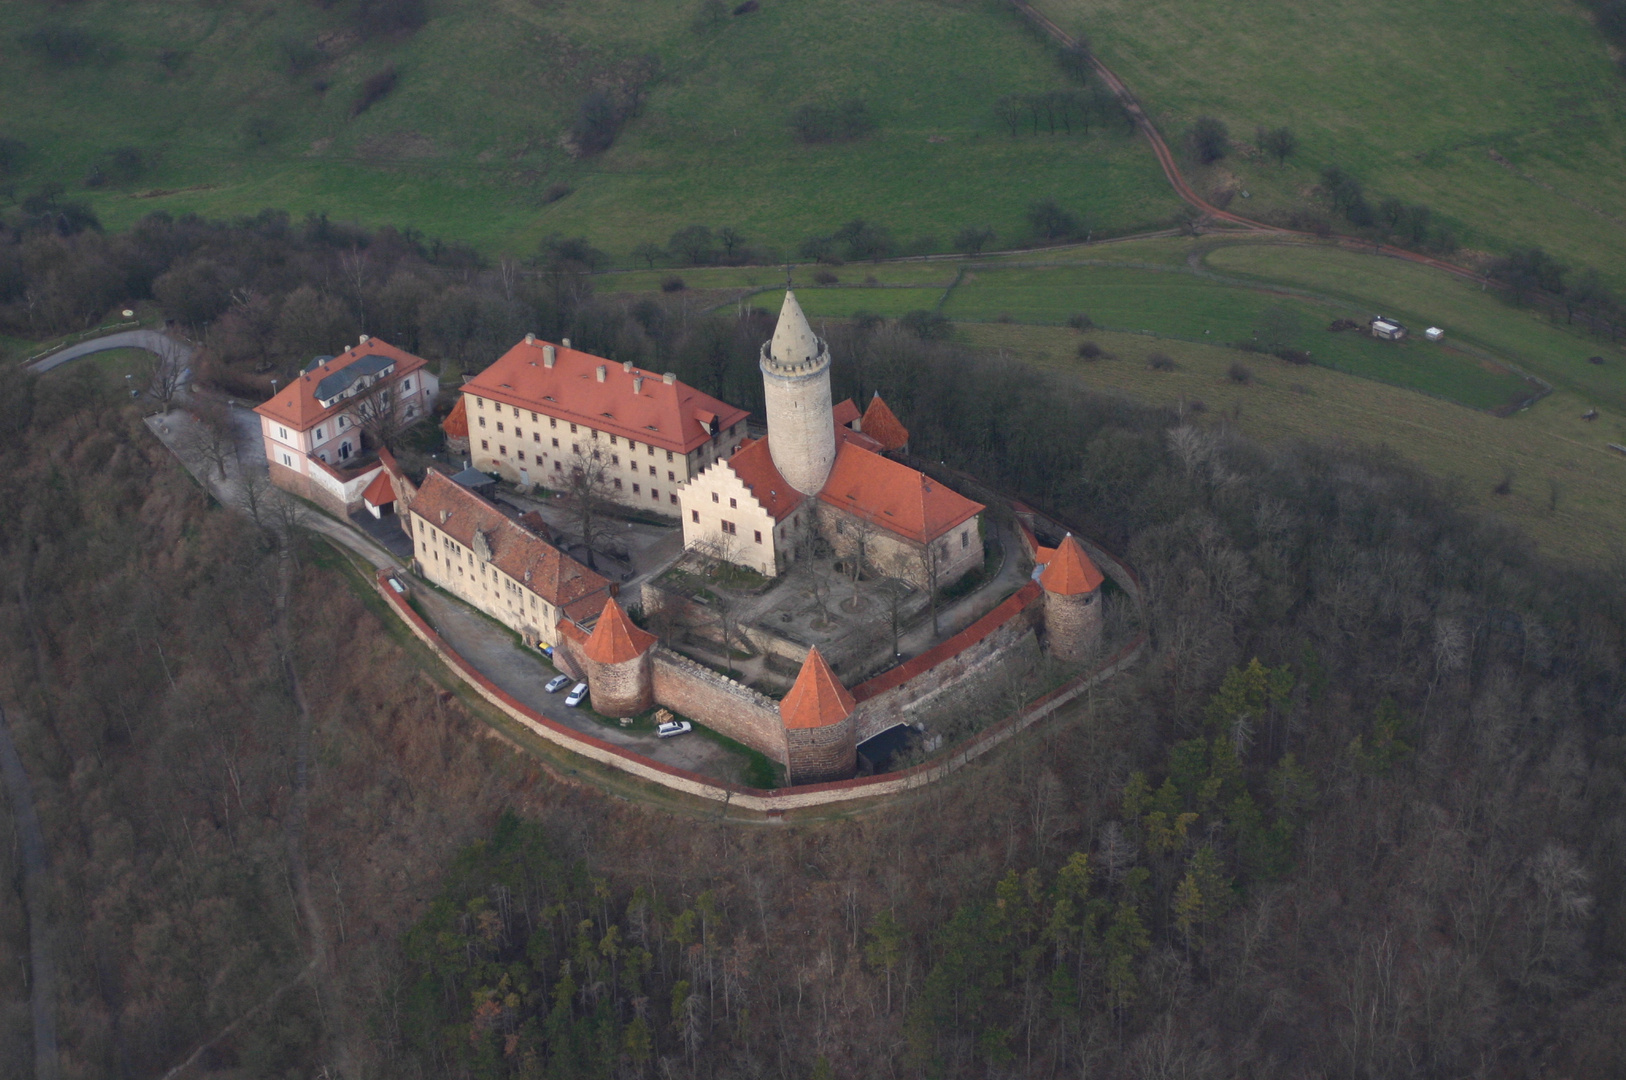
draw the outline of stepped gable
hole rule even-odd
[[[444,419],[441,424],[444,434],[450,438],[468,439],[469,429],[464,399],[460,394],[452,410]]]
[[[859,430],[879,442],[885,451],[897,451],[906,446],[909,439],[909,433],[886,404],[877,390],[862,418]]]
[[[601,616],[582,651],[586,658],[600,664],[615,664],[634,659],[644,654],[657,640],[655,636],[637,627],[613,597],[606,601]]]
[[[917,543],[929,543],[986,509],[920,472],[847,441],[841,447],[828,480],[817,496],[827,503]]]
[[[493,565],[577,622],[590,622],[600,611],[609,592],[609,581],[511,520],[490,503],[437,470],[430,469],[412,503],[411,512],[447,534],[470,551],[478,552],[483,544]]]
[[[810,650],[794,685],[781,702],[780,709],[782,723],[786,729],[806,729],[827,727],[844,721],[856,709],[856,702],[851,693],[844,687],[815,646]]]
[[[805,496],[785,480],[772,459],[769,441],[771,435],[760,439],[748,441],[725,463],[741,480],[757,501],[777,522],[782,521],[800,505]]]
[[[463,386],[461,394],[544,415],[675,452],[690,453],[716,434],[746,420],[748,413],[667,376],[539,340],[524,340]],[[553,365],[548,367],[548,349],[553,349]]]
[[[1069,532],[1058,547],[1039,578],[1040,585],[1048,592],[1066,596],[1079,595],[1095,591],[1104,582],[1104,576],[1089,557],[1075,538]]]

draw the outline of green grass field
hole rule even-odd
[[[734,225],[759,245],[782,250],[858,216],[883,224],[903,243],[946,247],[958,228],[987,222],[1006,244],[1027,238],[1024,210],[1032,200],[1056,197],[1101,230],[1145,228],[1168,218],[1178,207],[1145,147],[1124,132],[1014,139],[997,128],[990,106],[1001,93],[1063,86],[1054,58],[1007,8],[991,0],[776,1],[701,34],[690,28],[699,0],[612,0],[594,5],[436,0],[427,26],[405,41],[362,43],[347,28],[345,3],[326,13],[313,4],[254,6],[194,0],[128,3],[88,0],[75,5],[0,5],[0,134],[27,144],[20,174],[9,181],[21,193],[52,181],[91,201],[108,226],[121,226],[152,210],[236,216],[269,206],[366,222],[408,225],[495,252],[527,252],[547,233],[582,234],[623,260],[639,241],[662,242],[683,224]],[[645,54],[658,58],[661,74],[612,151],[577,161],[560,144],[586,86],[617,84]],[[880,125],[875,135],[850,145],[804,147],[791,140],[786,119],[801,104],[862,96]],[[58,69],[16,47],[20,36],[48,22],[79,27],[108,47],[111,58]],[[82,179],[100,156],[123,145],[139,148],[157,163],[132,185],[85,190]],[[349,115],[359,84],[390,64],[401,73],[396,91],[360,116]],[[285,72],[280,47],[321,43],[322,61],[296,77]],[[558,183],[574,192],[549,204],[543,194]]]
[[[1189,0],[1036,0],[1037,6],[1066,29],[1088,34],[1098,54],[1128,83],[1174,147],[1199,115],[1225,120],[1235,141],[1251,143],[1255,127],[1287,125],[1299,136],[1301,148],[1284,170],[1242,152],[1190,175],[1199,192],[1245,187],[1253,197],[1231,206],[1244,214],[1301,200],[1323,165],[1335,162],[1363,179],[1371,197],[1390,195],[1431,206],[1468,246],[1502,250],[1513,244],[1540,244],[1575,265],[1593,265],[1626,288],[1626,170],[1626,85],[1582,5],[1495,0],[1466,5],[1399,0],[1310,5],[1284,0],[1241,5]]]
[[[1001,349],[1012,355],[1076,377],[1091,388],[1159,404],[1201,404],[1206,414],[1224,416],[1247,434],[1269,442],[1291,439],[1385,447],[1424,470],[1457,483],[1466,502],[1523,526],[1546,551],[1575,560],[1605,558],[1619,551],[1621,534],[1626,533],[1626,502],[1619,495],[1626,482],[1626,458],[1608,449],[1608,442],[1626,442],[1626,412],[1604,409],[1596,421],[1581,420],[1590,402],[1563,390],[1506,420],[1426,396],[1317,367],[1292,367],[1271,359],[1252,364],[1256,381],[1244,387],[1228,379],[1226,371],[1237,355],[1233,350],[1117,333],[1092,334],[1113,357],[1089,363],[1076,357],[1077,332],[1053,327],[974,325],[961,328],[968,345]],[[1150,370],[1146,358],[1155,350],[1171,356],[1178,366],[1171,372]],[[1511,494],[1499,496],[1492,490],[1511,473]]]

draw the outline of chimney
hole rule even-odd
[[[607,365],[602,364],[597,366],[596,370],[597,382],[602,383],[606,382],[607,370]]]
[[[535,345],[536,337],[534,333],[527,333],[525,337],[525,344],[530,345]]]
[[[635,376],[633,380],[633,390],[635,395],[640,395],[644,379],[641,375],[639,376]]]
[[[550,369],[554,367],[556,359],[556,347],[550,344],[543,347],[544,364],[545,368]]]
[[[569,337],[565,337],[561,339],[561,346],[567,349],[571,348],[571,341]]]
[[[664,384],[669,385],[675,384],[675,373],[668,372],[663,374],[662,379]]]
[[[630,361],[624,361],[622,365],[624,373],[632,373],[634,366],[633,362],[629,360]]]
[[[359,336],[359,344],[363,345],[367,344],[370,339],[369,335],[363,334]]]

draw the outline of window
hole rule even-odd
[[[402,392],[410,392],[412,389],[412,381],[409,377],[408,379],[403,380],[402,387]]]
[[[668,470],[668,478],[669,482],[675,482],[675,474],[672,470]]]
[[[496,430],[500,433],[504,432],[505,428],[503,422],[499,421],[496,425]]]
[[[488,440],[481,439],[481,450],[489,450],[489,445]]]
[[[287,440],[289,437],[288,432],[285,427],[279,427],[278,430],[280,439]]]
[[[679,500],[677,495],[675,493],[671,493],[669,496],[670,503],[674,505],[678,504]]]
[[[619,478],[615,478],[613,482],[616,490],[622,490],[622,480]]]
[[[652,500],[657,501],[659,500],[659,493],[658,489],[651,488],[651,494]]]
[[[485,404],[483,399],[476,397],[475,399],[477,407],[478,408],[483,410]]]
[[[737,526],[732,522],[725,520],[720,522],[722,532],[728,535],[737,535]]]
[[[408,405],[405,412],[405,416],[409,419],[413,418],[416,414],[416,407],[412,405]]]
[[[613,465],[619,466],[620,463],[618,454],[611,454],[611,460]]]
[[[516,426],[515,431],[516,438],[523,439],[523,431]]]
[[[720,498],[717,492],[713,492],[711,497],[713,502],[716,503],[720,502]]]
[[[640,494],[640,485],[635,482],[632,486],[633,494]]]
[[[508,453],[507,446],[503,444],[499,444],[499,454],[502,456],[506,456]]]
[[[666,458],[667,462],[672,462],[674,459],[672,451],[666,451]]]
[[[760,545],[762,542],[762,533],[759,529],[754,532],[754,538],[756,543]]]
[[[611,446],[616,446],[616,437],[613,433],[609,437],[609,442]]]
[[[555,472],[562,472],[562,464],[556,460],[553,464]]]
[[[572,434],[577,434],[577,425],[574,423],[570,423],[570,430]]]
[[[283,464],[288,467],[292,467],[292,459],[288,454],[284,453],[282,456]]]
[[[533,431],[533,443],[540,443],[540,433]]]
[[[556,429],[558,425],[557,418],[550,417],[550,428]]]
[[[315,432],[315,441],[319,443],[325,439],[324,428],[318,427]]]
[[[478,418],[478,426],[483,428],[487,426],[485,417],[482,416]]]
[[[559,448],[559,441],[556,437],[551,440],[552,448]]]
[[[699,523],[700,519],[700,516],[697,510],[691,510],[692,518],[693,523]]]
[[[653,476],[657,475],[657,471],[654,465],[648,467],[649,475]]]
[[[523,462],[526,460],[525,453],[523,450],[517,451],[517,457],[518,461]]]
[[[530,419],[534,422],[538,421],[538,416],[536,412],[532,411],[530,414]]]
[[[512,407],[513,414],[516,418],[520,416],[520,410],[516,407]]]
[[[572,453],[576,455],[580,455],[579,443],[572,443]]]
[[[962,542],[962,549],[966,549],[969,545],[968,530],[963,530],[960,538]]]
[[[737,509],[737,500],[732,497],[729,500],[729,504],[731,509]]]
[[[338,427],[340,431],[346,429],[350,424],[349,417],[341,415],[338,420]]]

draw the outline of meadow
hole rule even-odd
[[[944,251],[961,227],[989,224],[1005,244],[1027,240],[1026,207],[1034,200],[1056,198],[1098,231],[1135,231],[1167,221],[1179,207],[1144,146],[1122,128],[1070,136],[1013,138],[992,116],[998,95],[1066,86],[1051,50],[994,0],[773,3],[699,31],[693,26],[699,0],[612,0],[591,6],[439,0],[425,26],[409,38],[363,40],[348,28],[349,6],[89,1],[69,6],[0,5],[0,36],[11,60],[0,68],[0,134],[26,147],[9,185],[19,196],[48,183],[61,184],[116,229],[153,210],[232,217],[270,206],[370,224],[398,224],[502,254],[529,254],[547,234],[583,235],[626,265],[639,242],[661,243],[685,224],[732,226],[774,257],[855,217],[877,222],[906,247]],[[641,108],[607,153],[577,159],[562,144],[586,87],[641,84],[650,71]],[[878,125],[874,134],[849,144],[803,145],[792,140],[787,121],[795,107],[863,98]],[[92,59],[62,67],[13,47],[21,37],[49,23],[85,32],[101,52]],[[138,149],[148,165],[138,180],[85,187],[92,169],[120,146]],[[395,90],[358,115],[351,115],[363,81],[389,67],[399,74]]]
[[[1626,144],[1626,83],[1582,5],[1488,0],[1470,6],[1389,0],[1307,5],[1284,0],[1238,5],[1182,0],[1036,0],[1036,6],[1070,32],[1087,34],[1097,54],[1125,80],[1191,169],[1188,175],[1199,192],[1250,193],[1230,208],[1249,215],[1302,203],[1322,167],[1334,162],[1362,179],[1374,204],[1383,195],[1428,205],[1468,248],[1498,251],[1517,245],[1541,245],[1572,265],[1594,265],[1618,288],[1626,284],[1626,176],[1619,167]],[[1226,122],[1235,146],[1232,155],[1207,169],[1195,167],[1181,143],[1192,122],[1206,114]],[[1257,126],[1289,126],[1301,143],[1283,169],[1251,152]]]

